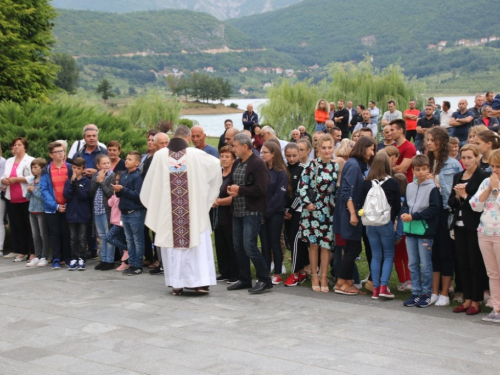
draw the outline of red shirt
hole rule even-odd
[[[400,156],[399,157],[396,163],[397,166],[401,164],[404,158],[405,159],[412,159],[415,155],[416,157],[416,149],[414,145],[410,142],[406,140],[399,146],[395,146],[398,148]],[[410,166],[406,172],[406,176],[409,183],[413,182],[413,171],[411,165]]]
[[[68,170],[66,164],[67,163],[63,163],[61,167],[57,168],[52,162],[50,168],[51,178],[54,191],[55,197],[57,204],[62,205],[66,204],[66,201],[63,195],[64,187],[65,183],[68,178]]]
[[[489,126],[490,118],[484,118],[482,119],[485,125],[485,126],[489,128]]]
[[[418,120],[412,120],[408,119],[405,117],[406,126],[406,130],[416,130]],[[405,111],[404,110],[404,115],[408,114],[418,116],[420,113],[421,112],[417,109],[412,109],[414,110],[409,109]]]

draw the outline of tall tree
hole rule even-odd
[[[99,83],[96,92],[100,94],[105,103],[110,97],[114,97],[116,95],[115,94],[112,90],[112,86],[110,82],[106,79],[102,79]]]
[[[53,59],[55,63],[59,66],[59,70],[55,82],[56,86],[63,89],[69,93],[74,93],[78,86],[79,69],[77,67],[75,59],[70,55],[61,53],[62,54],[54,54]]]
[[[48,92],[55,87],[53,82],[56,76],[57,66],[48,58],[54,41],[52,31],[54,25],[51,21],[56,17],[56,13],[49,0],[2,0],[0,7],[0,100],[11,100],[17,102],[25,101],[29,99],[46,100]]]

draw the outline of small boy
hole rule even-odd
[[[138,169],[142,156],[138,151],[130,151],[126,158],[125,165],[128,170],[121,175],[119,184],[113,185],[117,197],[120,198],[119,206],[123,226],[125,233],[128,251],[130,267],[122,273],[128,276],[138,275],[142,273],[143,260],[144,254],[144,232],[145,210],[140,200],[140,192],[142,187],[143,179]]]
[[[416,155],[412,161],[413,172],[416,178],[407,188],[405,200],[403,205],[401,218],[403,222],[412,223],[410,228],[406,233],[406,243],[409,261],[409,267],[412,283],[412,296],[404,302],[404,306],[410,307],[415,306],[423,308],[428,307],[431,303],[431,296],[433,275],[432,260],[432,251],[433,239],[438,227],[439,218],[440,196],[439,191],[434,181],[429,177],[430,165],[428,157],[424,155]]]
[[[26,198],[30,201],[29,206],[29,217],[32,233],[35,252],[35,257],[31,261],[27,263],[27,267],[40,267],[47,266],[48,264],[47,258],[49,246],[49,232],[46,215],[44,211],[44,204],[40,184],[40,180],[42,171],[47,165],[47,161],[42,158],[37,158],[31,161],[31,169],[32,173],[35,178],[33,183],[29,184],[27,191]]]
[[[69,271],[77,270],[84,271],[85,269],[86,239],[87,227],[91,220],[91,207],[89,195],[90,181],[84,174],[86,162],[82,157],[77,157],[73,159],[72,172],[72,177],[65,182],[63,195],[67,202],[66,213],[66,218],[69,226],[71,247],[71,256],[72,258],[68,267]]]

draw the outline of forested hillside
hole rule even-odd
[[[438,42],[445,41],[444,51],[462,39],[470,40],[468,44],[473,45],[474,41],[493,36],[500,37],[500,30],[498,26],[498,9],[491,1],[485,0],[470,1],[458,0],[452,2],[444,0],[376,0],[305,0],[299,3],[281,10],[235,20],[227,21],[244,32],[249,33],[266,47],[271,47],[290,54],[306,65],[318,64],[323,66],[334,60],[339,61],[361,60],[364,54],[368,53],[374,57],[374,66],[384,67],[400,59],[406,72],[420,77],[440,71],[469,66],[469,70],[485,69],[490,61],[487,56],[476,62],[474,54],[468,54],[465,48],[457,50],[454,54],[443,55],[438,50]]]
[[[226,47],[230,49],[242,49],[257,48],[262,45],[243,32],[204,13],[180,10],[168,10],[119,14],[85,11],[76,11],[60,10],[60,16],[56,19],[54,32],[57,38],[56,51],[68,53],[72,55],[101,55],[128,54],[137,52],[166,53],[194,52],[211,49],[218,49]]]
[[[85,10],[108,12],[123,13],[138,11],[173,9],[182,9],[202,12],[207,13],[222,20],[230,18],[242,17],[274,10],[294,4],[302,0],[103,0],[52,0],[53,7],[64,9]]]

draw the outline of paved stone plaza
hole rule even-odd
[[[450,308],[405,308],[400,301],[374,301],[366,296],[340,296],[333,293],[314,293],[305,287],[285,288],[279,285],[269,294],[251,295],[246,291],[227,292],[225,282],[211,288],[210,295],[174,297],[165,286],[163,277],[145,274],[128,278],[115,271],[100,272],[92,270],[97,261],[89,262],[86,272],[53,271],[47,268],[31,269],[7,259],[0,259],[0,374],[48,375],[71,374],[224,374],[233,375],[256,374],[315,374],[498,374],[500,370],[500,326],[481,322],[482,315],[471,317],[452,313]]]

